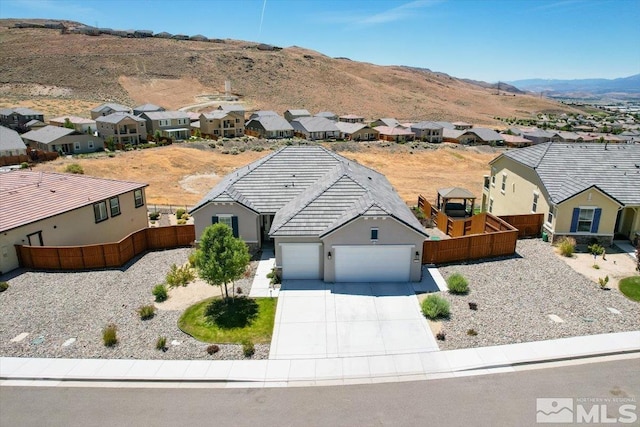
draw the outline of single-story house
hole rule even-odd
[[[147,140],[146,120],[129,113],[114,113],[109,115],[96,118],[96,124],[99,135],[106,139],[112,138],[115,143],[120,144],[136,144]]]
[[[156,112],[165,111],[165,108],[162,107],[151,103],[147,103],[133,108],[133,114],[138,116],[144,113],[149,112]]]
[[[304,117],[311,117],[311,115],[308,110],[302,109],[292,109],[284,112],[284,118],[288,121],[290,122],[296,119]]]
[[[363,116],[352,114],[349,114],[345,115],[339,116],[338,121],[342,122],[351,123],[364,123],[365,119]]]
[[[564,236],[571,236],[581,243],[587,243],[594,238],[609,245],[616,234],[635,241],[640,233],[640,145],[630,144],[573,144],[551,142],[507,151],[490,162],[491,176],[486,182],[483,193],[483,209],[497,215],[540,213],[545,215],[543,230],[555,241]]]
[[[371,127],[386,126],[392,128],[398,127],[402,125],[400,123],[397,119],[393,118],[379,118],[371,123],[370,125]]]
[[[548,142],[554,140],[554,138],[557,140],[561,139],[552,132],[539,129],[536,130],[525,132],[522,135],[523,137],[532,141],[532,144],[538,144]]]
[[[125,113],[132,114],[132,108],[120,104],[114,103],[106,103],[96,107],[92,109],[90,113],[92,119],[96,119],[102,116],[107,116],[116,113]]]
[[[71,115],[69,116],[62,116],[54,118],[49,120],[49,125],[60,127],[64,127],[68,120],[69,123],[73,125],[74,129],[79,132],[86,133],[91,133],[97,130],[95,120],[80,117]]]
[[[456,130],[465,130],[470,129],[474,126],[473,125],[462,121],[456,121],[458,122],[453,122],[452,124]]]
[[[356,141],[374,141],[379,139],[379,133],[378,131],[363,123],[354,123],[337,121],[335,124],[342,134],[342,138],[349,140]]]
[[[48,152],[62,152],[68,154],[74,154],[89,153],[104,150],[104,139],[90,134],[79,132],[74,129],[49,125],[42,128],[28,132],[22,135],[24,142],[32,148],[42,150]]]
[[[142,113],[139,117],[146,120],[146,127],[148,135],[154,136],[158,134],[162,137],[170,138],[173,140],[185,140],[190,138],[191,134],[191,121],[189,115],[183,111],[154,111]]]
[[[15,131],[4,126],[0,126],[0,157],[7,156],[13,156],[26,155],[26,146],[23,141],[19,134]]]
[[[43,127],[47,125],[46,123],[42,122],[39,120],[33,119],[26,123],[25,123],[24,127],[27,131],[30,130],[35,130]]]
[[[504,136],[490,129],[478,127],[466,130],[460,130],[454,131],[459,133],[459,137],[455,138],[455,142],[462,144],[479,144],[500,145],[504,145]],[[446,141],[448,139],[447,134],[451,134],[445,130],[442,134]]]
[[[289,121],[294,129],[295,135],[311,140],[318,140],[339,139],[341,136],[340,131],[337,127],[335,122],[322,117],[302,117]]]
[[[249,135],[261,138],[273,139],[288,138],[292,138],[294,135],[294,129],[290,123],[282,117],[278,115],[262,115],[248,121],[245,125],[245,132]]]
[[[1,173],[0,200],[0,231],[2,238],[0,245],[0,274],[13,270],[19,266],[18,260],[14,245],[47,246],[72,246],[116,242],[136,231],[147,227],[148,222],[144,191],[146,184],[97,178],[83,175],[65,174],[24,170],[16,170],[9,172]]]
[[[513,147],[523,147],[532,145],[532,141],[528,139],[522,137],[518,135],[506,134],[501,134],[503,139],[506,146]]]
[[[320,146],[287,146],[228,175],[201,200],[189,213],[194,217],[197,238],[211,223],[224,223],[232,229],[234,235],[253,247],[274,244],[277,270],[283,279],[319,279],[329,282],[396,282],[417,281],[421,280],[421,257],[424,240],[427,236],[424,229],[384,176],[375,171],[336,154]]]
[[[4,108],[0,109],[0,125],[15,130],[19,132],[23,132],[27,131],[25,124],[33,120],[37,120],[44,123],[44,114],[38,111],[23,107],[14,107],[12,108]]]
[[[336,121],[338,120],[338,116],[334,113],[329,111],[321,111],[323,112],[319,112],[314,116],[319,117],[323,117],[329,120]]]
[[[441,143],[443,140],[443,126],[440,125],[434,122],[426,121],[421,121],[410,126],[410,130],[414,133],[416,138],[427,142],[434,143]]]
[[[379,138],[386,141],[390,141],[402,143],[402,142],[411,141],[415,139],[415,134],[411,131],[402,127],[377,126],[373,128],[379,132]]]

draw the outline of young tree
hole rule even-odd
[[[75,127],[73,123],[72,124],[69,118],[65,118],[65,120],[63,126],[64,127],[70,129],[75,129]]]
[[[229,298],[227,285],[232,282],[242,277],[249,263],[250,258],[246,244],[240,239],[234,237],[231,229],[227,225],[219,223],[206,227],[200,239],[200,247],[196,253],[196,260],[195,264],[201,278],[209,284],[213,286],[220,286],[224,285],[224,294],[225,298]]]

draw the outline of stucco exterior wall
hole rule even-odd
[[[43,246],[72,246],[116,242],[132,233],[148,226],[147,211],[145,204],[135,209],[134,192],[128,192],[119,196],[121,214],[113,217],[109,216],[107,220],[96,223],[94,213],[93,204],[13,229],[2,233],[0,247],[0,271],[4,273],[19,267],[18,260],[14,245],[28,245],[29,241],[27,236],[33,233],[41,232]],[[33,245],[39,245],[35,236],[31,238]]]
[[[250,244],[260,244],[260,236],[259,215],[243,206],[234,202],[210,202],[192,213],[194,220],[196,240],[198,240],[207,226],[212,225],[212,216],[231,215],[238,217],[238,237]]]
[[[415,245],[412,254],[418,253],[417,262],[412,258],[411,263],[410,281],[417,281],[421,280],[421,264],[423,244],[425,236],[417,232],[391,217],[386,216],[382,217],[361,217],[330,234],[322,239],[324,245],[323,250],[324,280],[328,282],[335,282],[335,259],[329,260],[326,253],[330,251],[335,253],[334,245],[383,245],[398,244]],[[378,240],[374,242],[370,238],[371,228],[378,228]]]

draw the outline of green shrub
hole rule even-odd
[[[195,275],[193,271],[189,265],[185,265],[181,267],[177,267],[176,263],[171,265],[169,272],[166,277],[166,282],[170,287],[185,286],[190,282],[195,279]]]
[[[29,168],[29,164],[27,162],[23,162],[20,164],[20,168],[22,169],[26,169]]]
[[[600,269],[600,266],[597,264],[593,264],[592,268],[596,269],[596,270]]]
[[[0,282],[0,292],[3,292],[7,290],[9,286],[8,282],[4,281]]]
[[[588,251],[593,255],[597,255],[595,256],[601,255],[605,252],[605,248],[597,243],[595,243],[588,246]]]
[[[184,225],[188,222],[187,221],[186,219],[180,219],[178,220],[177,221],[177,225]]]
[[[155,221],[159,219],[160,217],[160,212],[153,212],[149,213],[149,219],[153,221]]]
[[[166,341],[167,341],[166,337],[162,336],[159,336],[156,342],[156,349],[159,350],[166,351]]]
[[[67,165],[65,169],[65,172],[75,174],[84,174],[84,170],[83,170],[82,166],[76,163],[72,163],[72,164]]]
[[[428,296],[422,303],[422,311],[426,318],[433,320],[440,318],[448,318],[450,313],[450,306],[448,301],[441,297],[433,294]]]
[[[255,347],[252,341],[244,341],[242,344],[243,355],[248,358],[249,357],[253,356],[255,353]]]
[[[194,251],[190,253],[188,257],[188,261],[189,265],[193,268],[195,268],[196,264],[197,257],[197,253],[198,252]]]
[[[142,321],[143,320],[147,320],[153,318],[155,314],[155,310],[156,310],[155,306],[151,304],[147,305],[144,305],[140,307],[139,307],[137,311]]]
[[[177,219],[181,219],[182,218],[185,213],[186,215],[186,210],[182,208],[180,208],[176,210],[176,214],[175,214]]]
[[[576,242],[574,238],[568,237],[564,237],[559,241],[558,246],[561,255],[567,257],[571,257],[575,251]]]
[[[109,324],[103,329],[102,334],[103,342],[106,347],[112,347],[116,345],[118,341],[117,336],[117,328],[114,323]]]
[[[163,284],[158,284],[153,288],[152,293],[155,297],[155,301],[158,302],[162,302],[167,300],[168,299],[168,295],[166,286]]]
[[[468,283],[466,279],[462,275],[458,273],[454,273],[454,274],[450,276],[447,280],[447,286],[450,292],[454,294],[467,294],[469,291]]]
[[[274,267],[267,275],[266,277],[270,279],[271,286],[272,285],[280,284],[281,282],[281,280],[276,271]]]

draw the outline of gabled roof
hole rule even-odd
[[[307,116],[311,116],[311,114],[305,109],[291,109],[286,111],[285,112],[285,113],[289,112],[288,113],[294,116],[300,116],[304,117]]]
[[[291,121],[291,124],[295,130],[298,130],[304,132],[339,132],[335,122],[327,119],[323,117],[300,117]]]
[[[474,199],[477,197],[468,190],[463,188],[457,187],[451,187],[438,190],[438,194],[443,198],[452,199]]]
[[[4,126],[0,126],[0,150],[25,150],[26,146],[20,136],[17,132]]]
[[[181,111],[151,111],[141,114],[143,115],[151,120],[156,120],[177,119],[190,119],[188,113]]]
[[[54,122],[65,123],[66,119],[69,119],[70,123],[75,124],[95,124],[95,120],[81,117],[77,116],[70,115],[66,116],[62,116],[50,119],[49,122]]]
[[[359,115],[353,114],[348,114],[338,117],[341,119],[364,119],[364,117]]]
[[[508,151],[491,161],[492,164],[504,156],[535,170],[553,203],[559,203],[593,186],[597,187],[606,194],[625,205],[640,206],[640,145],[636,144],[569,143],[549,142],[529,147]]]
[[[145,103],[147,104],[140,105],[132,109],[135,111],[144,112],[164,111],[164,108],[154,104],[149,103]]]
[[[374,129],[378,131],[381,135],[389,135],[393,136],[398,135],[404,135],[408,136],[411,135],[415,135],[414,133],[407,129],[400,127],[378,126],[374,127]]]
[[[435,123],[443,127],[443,129],[448,129],[452,130],[455,129],[455,125],[449,122],[439,121],[437,121],[433,123]]]
[[[22,135],[22,138],[25,140],[32,141],[44,144],[48,144],[54,142],[59,139],[63,137],[77,132],[73,129],[62,127],[48,125],[41,128],[34,130],[29,131]]]
[[[473,128],[464,131],[464,134],[472,133],[482,140],[486,142],[497,141],[504,141],[503,136],[491,129],[483,128]]]
[[[94,112],[101,112],[105,110],[110,109],[117,112],[128,112],[132,110],[128,107],[120,104],[114,103],[106,103],[92,109],[91,111]]]
[[[400,125],[399,121],[394,118],[380,118],[375,122],[380,122],[384,124],[384,126],[393,127],[391,128],[395,127],[400,126]]]
[[[225,111],[220,110],[216,110],[208,113],[202,113],[201,118],[203,115],[205,119],[222,119],[230,115],[229,114],[229,113]]]
[[[25,123],[25,127],[32,127],[42,125],[42,126],[46,125],[45,123],[41,121],[36,119],[33,119]]]
[[[241,113],[244,114],[245,110],[243,106],[234,104],[223,104],[218,107],[218,110],[229,112]]]
[[[2,232],[82,207],[91,205],[96,202],[147,186],[145,184],[97,178],[83,175],[63,174],[22,170],[0,173],[0,232]]]
[[[337,117],[338,116],[334,113],[329,111],[321,111],[323,112],[318,112],[315,116],[319,117],[323,117],[331,120],[335,120]]]
[[[363,123],[338,122],[335,123],[336,126],[342,133],[347,134],[352,134],[362,129],[367,128],[373,130],[375,130],[374,129],[367,125]]]
[[[116,124],[126,119],[131,119],[137,122],[146,122],[145,120],[139,117],[132,114],[126,113],[113,113],[106,116],[102,116],[95,119],[96,122],[102,122]]]
[[[462,135],[466,132],[464,130],[460,130],[452,129],[445,127],[443,127],[443,138],[453,139],[457,139]]]
[[[35,110],[34,110],[24,107],[16,107],[11,110],[16,113],[24,116],[43,115],[43,113]]]
[[[258,110],[251,114],[250,119],[253,119],[258,117],[271,116],[278,116],[278,113],[274,111],[268,110]]]
[[[427,121],[423,121],[410,125],[411,129],[429,129],[434,130],[443,129],[443,126],[435,122]]]
[[[276,131],[285,130],[292,131],[293,129],[292,125],[286,120],[282,117],[277,115],[265,115],[250,120],[245,126],[251,128],[250,123],[255,122],[260,123],[262,127],[265,131]]]

